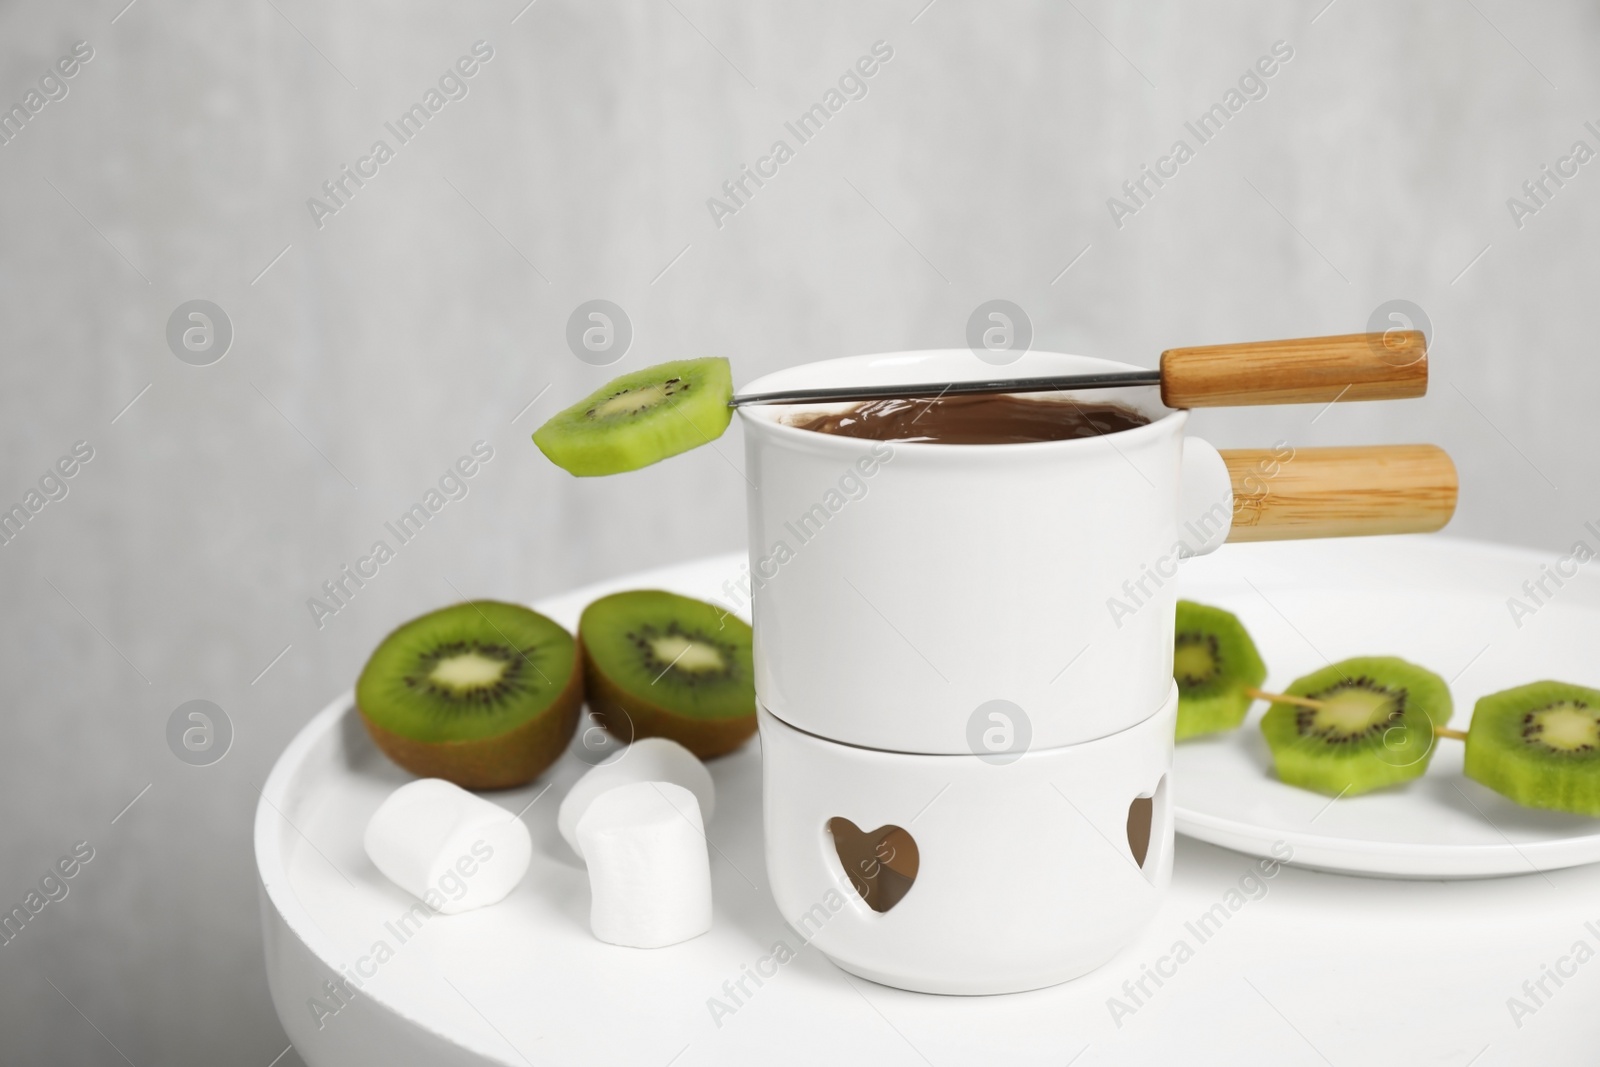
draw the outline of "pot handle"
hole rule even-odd
[[[1232,523],[1226,540],[1233,542],[1432,532],[1446,525],[1454,513],[1458,496],[1457,472],[1447,452],[1434,445],[1391,445],[1377,446],[1221,450],[1232,488]]]
[[[1427,342],[1422,332],[1413,330],[1391,330],[1386,332],[1171,349],[1161,353],[1162,403],[1171,408],[1310,403],[1416,398],[1426,394],[1428,382]]]

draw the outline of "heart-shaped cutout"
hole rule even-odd
[[[853,887],[867,905],[877,912],[887,912],[902,900],[910,890],[917,876],[919,864],[918,848],[911,834],[900,826],[888,825],[864,832],[850,820],[842,817],[833,817],[827,823],[838,857]]]
[[[1131,852],[1139,868],[1144,867],[1149,847],[1152,827],[1154,806],[1154,796],[1134,798],[1129,807],[1126,826],[1126,833]]]

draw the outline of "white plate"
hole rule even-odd
[[[1433,670],[1449,680],[1455,701],[1453,725],[1464,730],[1478,697],[1527,682],[1551,678],[1600,688],[1600,575],[1581,568],[1559,587],[1549,578],[1538,605],[1522,587],[1553,569],[1560,556],[1435,537],[1269,543],[1231,547],[1185,564],[1178,583],[1183,597],[1233,610],[1249,628],[1270,671],[1265,688],[1281,690],[1296,678],[1331,662],[1355,655],[1395,654]],[[1258,703],[1240,731],[1179,744],[1174,775],[1177,830],[1191,837],[1259,856],[1291,847],[1295,864],[1340,872],[1403,878],[1472,878],[1550,870],[1600,861],[1600,820],[1522,808],[1462,776],[1462,744],[1442,739],[1425,776],[1406,785],[1337,801],[1277,782],[1257,724],[1266,707]],[[1535,611],[1515,618],[1509,602],[1514,596]]]

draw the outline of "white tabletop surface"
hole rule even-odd
[[[724,987],[780,940],[798,946],[767,894],[761,839],[759,741],[740,752],[710,764],[719,795],[710,827],[716,918],[712,932],[680,946],[645,952],[600,944],[588,934],[586,873],[554,829],[557,803],[586,766],[572,750],[532,787],[489,796],[513,812],[539,797],[523,816],[533,834],[535,853],[528,877],[504,903],[476,913],[433,918],[376,971],[362,992],[413,1022],[498,1063],[607,1063],[691,1067],[698,1064],[1323,1064],[1594,1064],[1600,1057],[1600,962],[1600,866],[1473,881],[1392,881],[1282,868],[1261,879],[1259,859],[1179,837],[1172,888],[1146,934],[1098,972],[1050,990],[970,999],[912,994],[849,977],[808,947],[729,1013],[714,1017],[712,997],[733,1004]],[[409,777],[377,753],[341,702],[311,722],[274,769],[256,831],[268,903],[329,968],[351,967],[411,904],[363,856],[360,831],[380,800]],[[587,600],[614,589],[654,586],[707,596],[738,571],[739,556],[725,556],[609,582],[537,605],[569,627]],[[1260,546],[1274,552],[1305,552],[1308,567],[1339,545]],[[1203,937],[1197,921],[1221,905],[1210,934]],[[1544,968],[1566,971],[1558,986]]]

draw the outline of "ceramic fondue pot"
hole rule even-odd
[[[1354,492],[1350,473],[1402,492],[1408,482],[1454,474],[1442,452],[1424,447],[1421,463],[1407,448],[1336,461],[1288,447],[1222,456],[1206,442],[1184,435],[1188,412],[1166,408],[1153,389],[1125,389],[1079,395],[1132,407],[1152,420],[1142,427],[1097,437],[1021,444],[962,445],[872,441],[805,430],[785,423],[798,409],[782,406],[741,408],[745,437],[757,693],[761,704],[791,726],[841,742],[900,752],[970,754],[969,729],[974,711],[991,700],[1007,700],[1025,714],[1032,748],[1074,744],[1128,728],[1153,714],[1166,697],[1171,674],[1173,620],[1179,562],[1243,535],[1298,536],[1325,531],[1281,519],[1333,509],[1304,488],[1309,473],[1326,483],[1317,492]],[[846,358],[792,368],[751,383],[752,390],[974,378],[991,369],[963,349]],[[1128,365],[1080,356],[1030,351],[1011,367],[1019,376],[1136,370]],[[1355,517],[1376,533],[1386,516]],[[1404,526],[1405,515],[1390,515],[1384,533]],[[1349,472],[1341,483],[1328,477],[1330,468]],[[1245,506],[1236,518],[1235,486]]]
[[[1080,393],[1078,400],[1120,403],[1150,421],[1113,434],[1057,441],[977,445],[875,441],[792,426],[800,409],[781,405],[743,406],[756,684],[763,749],[767,861],[775,898],[787,921],[844,968],[885,983],[934,992],[983,993],[1034,988],[1086,973],[1128,942],[1151,914],[1170,871],[1172,827],[1168,784],[1177,698],[1172,673],[1176,578],[1182,560],[1235,540],[1438,529],[1454,510],[1455,476],[1447,456],[1433,447],[1220,451],[1184,432],[1189,415],[1146,387]],[[852,357],[791,368],[750,384],[751,392],[982,379],[993,370],[964,349]],[[1134,371],[1129,365],[1069,354],[1028,352],[1007,369],[1019,377]]]

